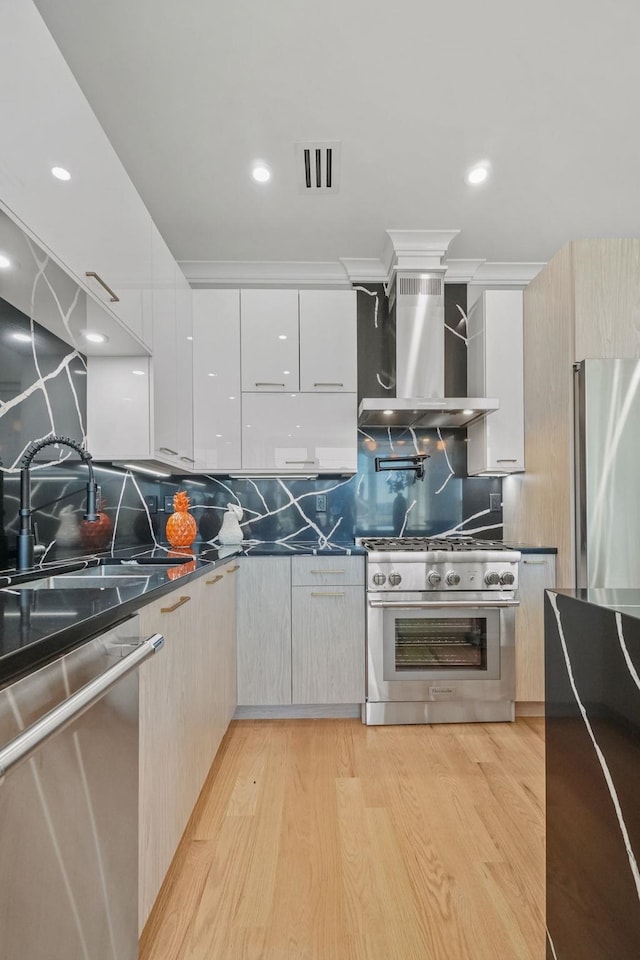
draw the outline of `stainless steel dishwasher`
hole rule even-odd
[[[140,642],[138,615],[0,690],[0,956],[5,960],[135,960],[138,956],[137,936],[138,832],[138,666],[161,647],[164,639],[158,634]]]

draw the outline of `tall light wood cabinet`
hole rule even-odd
[[[166,642],[159,654],[141,666],[140,677],[139,927],[143,928],[158,893],[226,729],[235,709],[235,597],[237,564],[231,561],[184,585],[177,583],[175,591],[141,609],[141,629],[146,637],[156,632],[163,634]]]
[[[562,248],[524,290],[525,473],[503,481],[504,538],[514,542],[557,546],[557,586],[569,588],[575,585],[573,458],[573,364],[587,358],[634,358],[640,356],[638,321],[640,314],[640,240],[577,240]]]
[[[518,598],[520,602],[516,615],[516,701],[522,704],[543,703],[545,696],[544,665],[544,590],[556,587],[556,558],[554,554],[523,554],[519,567],[519,577]]]

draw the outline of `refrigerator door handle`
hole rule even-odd
[[[89,682],[11,740],[0,752],[0,786],[8,773],[19,764],[29,758],[42,744],[68,726],[100,699],[124,676],[139,666],[142,662],[162,648],[165,638],[160,634],[154,634],[136,646],[133,651],[103,673]]]

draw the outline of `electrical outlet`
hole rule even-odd
[[[164,495],[164,513],[173,513],[173,495]]]
[[[497,493],[489,493],[489,507],[490,511],[497,511],[501,509],[501,495]]]
[[[158,499],[156,495],[147,495],[149,496],[144,496],[144,500],[148,509],[150,514],[156,514],[158,509]]]
[[[318,494],[315,499],[316,503],[316,512],[321,513],[326,512],[327,506],[327,501],[326,494]]]

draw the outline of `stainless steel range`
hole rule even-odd
[[[360,539],[367,552],[367,698],[361,719],[368,724],[387,724],[514,720],[515,691],[515,611],[517,600],[519,552],[498,542],[459,537],[434,539],[404,538]]]

